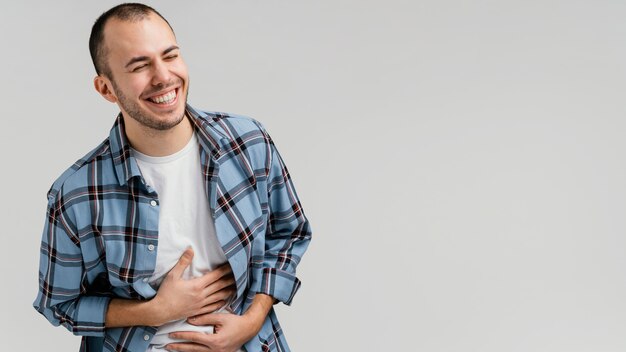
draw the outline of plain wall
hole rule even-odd
[[[626,138],[625,104],[626,80],[626,3],[619,1],[461,1],[340,0],[300,1],[196,1],[150,1],[173,25],[192,77],[189,103],[198,108],[249,115],[263,122],[273,137],[291,173],[315,235],[297,273],[304,283],[291,307],[276,308],[293,351],[481,351],[626,351]],[[95,93],[87,43],[91,24],[116,1],[3,1],[0,16],[2,81],[0,91],[3,119],[0,131],[3,243],[0,249],[2,276],[0,334],[4,351],[78,351],[79,339],[61,327],[54,328],[30,306],[36,295],[39,243],[45,217],[46,191],[59,174],[107,136],[118,109]]]

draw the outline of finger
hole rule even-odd
[[[177,331],[179,332],[174,332],[167,335],[171,338],[184,340],[192,342],[199,345],[208,347],[212,347],[216,338],[215,334],[208,334],[199,332],[183,331]]]
[[[226,314],[222,313],[206,313],[208,314],[204,314],[193,317],[193,319],[188,319],[188,322],[193,325],[221,325],[223,321],[223,316]]]
[[[212,295],[204,299],[200,304],[199,311],[192,315],[198,315],[206,312],[207,309],[217,310],[226,306],[228,302],[230,302],[232,295],[229,291],[220,291],[219,294]]]
[[[207,314],[212,313],[218,310],[223,307],[226,303],[226,301],[222,300],[220,301],[215,302],[206,305],[201,308],[196,312],[195,311],[193,316],[189,317],[188,321],[191,322],[194,318],[204,314]]]
[[[218,281],[223,277],[233,277],[232,270],[228,262],[221,266],[203,275],[199,279],[203,281],[204,285],[207,286],[214,282]]]
[[[211,349],[207,347],[200,344],[192,343],[172,343],[165,346],[165,349],[169,351],[193,352],[200,352],[211,351]]]
[[[178,278],[182,276],[186,268],[191,264],[194,254],[193,249],[190,247],[185,250],[185,251],[180,258],[176,265],[170,270],[170,274],[173,275]]]
[[[235,287],[235,282],[234,277],[230,276],[228,277],[224,277],[206,286],[205,289],[206,294],[209,295],[212,293],[214,293],[226,288],[230,288],[234,289]]]
[[[232,269],[229,262],[227,260],[226,262],[218,267],[218,269],[223,268],[224,268],[227,273],[232,273]]]
[[[206,297],[203,301],[203,306],[206,305],[222,300],[226,300],[235,295],[236,291],[235,287],[234,286],[230,286],[216,292],[210,293],[210,291],[206,291],[202,293],[206,295]]]

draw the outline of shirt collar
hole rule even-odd
[[[191,120],[193,128],[197,135],[200,146],[216,160],[222,155],[224,149],[230,142],[225,132],[220,125],[216,123],[216,119],[220,116],[213,116],[195,109],[189,105],[186,105],[186,116]],[[125,132],[123,117],[120,111],[114,124],[110,131],[109,139],[111,154],[118,180],[120,185],[126,184],[130,178],[141,175],[139,167],[135,159],[131,153],[131,148]]]

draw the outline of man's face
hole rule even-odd
[[[126,120],[130,117],[145,127],[156,130],[167,130],[181,122],[184,116],[189,84],[187,68],[181,56],[173,33],[165,21],[156,15],[152,14],[142,20],[133,22],[110,19],[105,26],[105,45],[108,53],[105,59],[112,77],[110,77],[113,99],[119,106]]]

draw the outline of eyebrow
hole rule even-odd
[[[138,62],[145,61],[149,60],[149,57],[145,56],[137,56],[139,57],[134,57],[131,59],[129,61],[125,66],[125,68],[127,68],[133,64]],[[165,55],[171,52],[171,51],[179,49],[179,47],[175,45],[173,45],[165,49],[162,53],[162,55]]]

